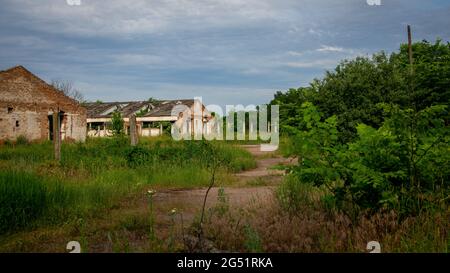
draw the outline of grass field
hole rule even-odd
[[[207,147],[204,142],[176,142],[167,137],[141,139],[139,146],[135,148],[130,147],[126,138],[99,139],[88,139],[86,143],[63,143],[61,162],[54,162],[53,157],[53,147],[51,143],[32,144],[22,143],[18,145],[7,144],[0,147],[0,233],[5,237],[23,229],[30,230],[34,228],[68,222],[74,219],[90,217],[112,208],[129,197],[145,192],[149,189],[172,188],[194,188],[208,185],[210,178],[208,166],[208,149],[213,148],[224,163],[220,168],[217,175],[219,183],[224,185],[234,182],[229,174],[254,167],[256,163],[249,153],[232,145],[220,143],[209,143]]]
[[[205,189],[211,178],[210,160],[212,150],[220,160],[215,195],[210,195],[204,228],[206,239],[213,248],[200,251],[265,252],[366,252],[366,243],[375,240],[381,242],[382,252],[448,252],[450,245],[449,210],[429,211],[402,220],[395,211],[381,211],[375,214],[360,213],[356,216],[345,213],[326,201],[328,190],[297,181],[292,175],[273,176],[273,171],[286,169],[286,164],[299,164],[286,158],[280,158],[280,153],[289,155],[292,144],[287,138],[282,138],[279,153],[261,153],[225,142],[175,142],[168,138],[142,138],[138,147],[131,148],[127,138],[90,139],[85,143],[63,143],[62,160],[58,163],[53,160],[53,147],[51,143],[8,145],[0,146],[0,252],[66,252],[65,246],[70,239],[80,241],[84,252],[199,252],[198,246],[188,243],[198,232],[200,211]],[[158,193],[152,198],[146,192],[151,189]],[[253,198],[256,192],[268,194]],[[256,176],[240,176],[249,172]]]

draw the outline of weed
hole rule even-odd
[[[244,229],[245,237],[245,247],[248,252],[253,252],[253,253],[262,251],[261,240],[256,230],[254,229],[249,225],[245,225]]]

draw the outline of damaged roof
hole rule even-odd
[[[84,113],[86,110],[75,100],[67,96],[62,92],[56,89],[35,75],[24,67],[20,65],[9,69],[0,71],[0,102],[7,103],[12,105],[17,104],[27,105],[27,107],[33,107],[37,105],[45,106],[51,108],[58,107],[65,112],[75,112]]]
[[[121,113],[122,117],[126,118],[134,114],[140,117],[161,117],[170,116],[173,108],[178,105],[184,105],[190,108],[194,105],[194,99],[183,99],[181,100],[171,100],[147,101],[116,102],[109,102],[105,103],[101,102],[85,103],[84,105],[87,110],[87,118],[111,118],[113,113],[117,111]]]

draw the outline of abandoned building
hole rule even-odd
[[[68,97],[45,82],[23,67],[19,66],[6,70],[0,72],[0,140],[16,140],[20,135],[31,141],[36,140],[45,140],[53,138],[53,114],[56,110],[59,114],[59,123],[61,139],[80,141],[86,140],[86,109],[81,106],[78,102]]]
[[[129,124],[129,120],[132,115],[136,115],[136,124],[137,134],[141,136],[157,136],[162,134],[165,129],[169,128],[173,125],[179,126],[184,134],[189,134],[200,133],[204,130],[209,131],[212,129],[208,125],[207,121],[211,119],[211,115],[206,109],[200,100],[191,99],[189,100],[158,100],[125,102],[114,102],[106,103],[100,102],[88,103],[85,105],[87,109],[87,116],[88,136],[95,137],[111,136],[113,133],[111,129],[111,123],[113,112],[119,112],[124,121],[124,131],[127,135],[130,131]]]

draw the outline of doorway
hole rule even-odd
[[[48,120],[49,136],[49,140],[53,141],[54,137],[53,138],[54,132],[53,119],[53,115],[48,115]],[[63,116],[64,116],[64,112],[60,111],[58,116],[59,126],[59,127],[61,131]]]

